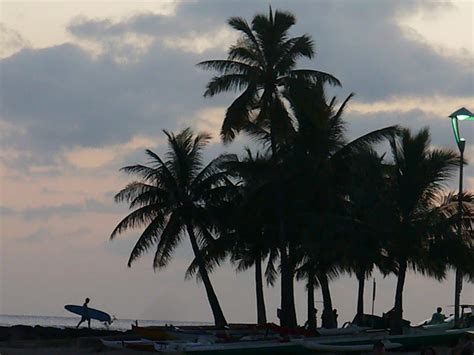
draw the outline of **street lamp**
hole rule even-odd
[[[450,115],[453,130],[457,145],[460,152],[460,163],[459,186],[458,200],[459,218],[457,230],[459,239],[461,238],[462,228],[462,202],[463,180],[463,171],[464,153],[466,141],[460,134],[458,122],[466,120],[474,120],[474,114],[465,108],[463,107]],[[457,325],[459,322],[460,297],[462,288],[463,276],[461,269],[457,269],[455,279],[455,324]]]

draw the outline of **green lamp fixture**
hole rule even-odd
[[[450,115],[451,121],[457,145],[461,151],[464,151],[465,141],[465,139],[460,136],[460,134],[458,122],[461,121],[470,120],[474,121],[474,114],[468,110],[464,107],[463,107],[458,110],[454,112]]]

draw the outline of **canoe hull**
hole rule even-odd
[[[163,354],[180,354],[219,355],[266,355],[275,354],[300,355],[313,354],[314,352],[298,344],[290,343],[266,342],[253,342],[248,344],[242,343],[217,344],[207,345],[186,345],[182,347],[176,347],[173,349],[168,347],[164,347],[159,344],[155,344],[155,350]]]

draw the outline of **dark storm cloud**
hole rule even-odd
[[[97,59],[72,43],[38,50],[28,49],[2,61],[1,94],[2,98],[1,119],[24,129],[21,135],[12,134],[1,141],[1,146],[32,152],[29,163],[54,164],[54,158],[65,149],[77,146],[101,146],[126,142],[138,134],[162,136],[161,129],[175,130],[183,125],[177,120],[188,119],[191,125],[193,113],[206,106],[227,105],[235,95],[229,94],[210,99],[202,99],[203,88],[212,75],[196,68],[195,64],[203,59],[225,57],[225,48],[216,48],[197,54],[167,47],[162,43],[165,38],[188,35],[194,33],[208,33],[225,25],[229,16],[243,16],[249,20],[254,13],[268,11],[267,2],[181,2],[174,16],[165,16],[146,13],[116,22],[105,19],[93,20],[78,18],[71,22],[68,30],[78,38],[102,43],[104,51]],[[441,94],[450,95],[468,95],[473,92],[472,70],[450,58],[441,56],[428,46],[405,37],[395,21],[396,16],[419,10],[430,11],[444,5],[416,2],[371,2],[355,1],[332,2],[296,1],[271,3],[274,8],[292,11],[299,19],[292,34],[308,33],[313,36],[318,54],[315,61],[302,63],[301,66],[315,68],[333,73],[343,81],[345,91],[355,91],[359,100],[368,101],[384,99],[399,95],[410,96]],[[127,63],[116,63],[114,56],[134,51],[134,46],[121,43],[128,33],[152,37],[150,48]]]
[[[474,73],[472,63],[463,63],[455,58],[442,56],[427,44],[416,40],[397,24],[396,19],[400,16],[419,11],[448,11],[453,5],[448,4],[413,1],[400,2],[392,1],[349,1],[327,2],[302,1],[288,2],[271,2],[274,9],[288,10],[294,13],[298,21],[293,33],[309,33],[314,39],[318,55],[315,61],[301,63],[307,67],[313,67],[333,73],[340,78],[347,90],[356,91],[362,100],[368,101],[396,96],[445,94],[450,95],[463,95],[474,92]],[[141,33],[157,37],[185,35],[192,31],[206,31],[226,24],[226,20],[231,16],[241,16],[250,20],[254,13],[268,11],[267,2],[225,2],[206,1],[202,2],[184,2],[178,7],[176,16],[170,18],[166,16],[149,14],[135,16],[121,23],[111,23],[110,21],[86,20],[75,22],[68,29],[76,35],[91,38],[102,38],[128,32]]]
[[[173,50],[152,49],[147,57],[139,63],[128,65],[117,64],[107,55],[95,60],[78,47],[69,44],[42,50],[24,51],[3,61],[2,90],[2,118],[27,129],[27,136],[19,143],[50,152],[62,146],[97,146],[126,141],[137,133],[158,131],[162,128],[174,128],[176,118],[190,113],[197,105],[196,101],[201,99],[202,86],[195,81],[194,66],[197,60]],[[7,143],[14,144],[13,140]]]

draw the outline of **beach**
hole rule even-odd
[[[138,339],[131,331],[120,331],[93,329],[84,328],[80,329],[67,328],[63,329],[50,327],[17,325],[9,327],[0,327],[0,355],[64,355],[87,354],[101,353],[118,355],[123,354],[149,354],[149,352],[127,349],[111,349],[106,347],[102,344],[101,339],[112,340]],[[436,354],[449,354],[451,350],[447,347],[436,347]],[[398,352],[396,353],[410,354],[414,355],[420,352]]]
[[[137,353],[141,352],[127,351],[113,351],[106,348],[100,342],[100,338],[115,339],[124,339],[133,337],[130,331],[120,331],[82,328],[83,329],[66,328],[62,329],[60,328],[37,326],[16,325],[9,327],[0,327],[0,354],[69,354],[106,353],[113,352],[114,354]]]
[[[28,349],[24,348],[6,348],[0,347],[0,354],[5,355],[68,355],[85,354],[102,353],[118,355],[127,354],[149,354],[149,352],[145,352],[130,350],[114,350],[90,348],[91,349],[79,349],[72,347],[43,348]]]

